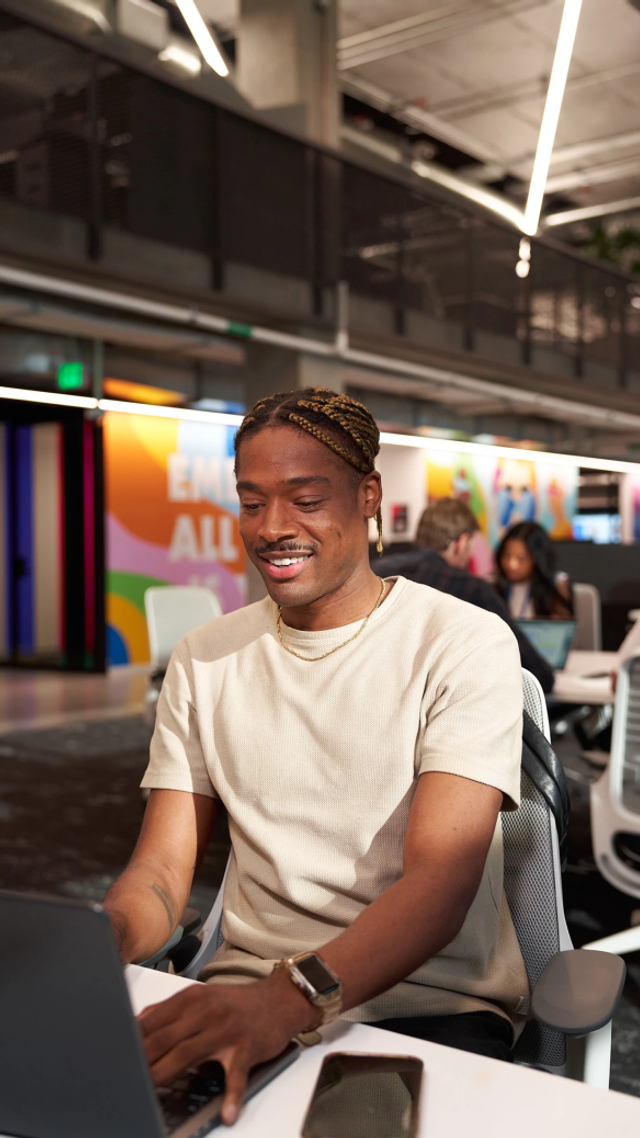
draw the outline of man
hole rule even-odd
[[[223,1121],[235,1121],[250,1067],[279,1053],[293,1036],[342,1015],[506,1059],[528,998],[527,979],[503,889],[500,810],[517,806],[520,786],[522,691],[517,646],[504,622],[432,589],[401,579],[382,581],[369,569],[368,521],[380,517],[381,483],[374,466],[380,435],[368,410],[347,397],[316,387],[262,399],[246,417],[235,439],[241,534],[249,556],[265,581],[270,597],[194,630],[177,645],[163,686],[145,785],[151,792],[140,838],[129,866],[105,899],[124,961],[144,960],[166,940],[188,898],[195,867],[208,842],[217,798],[227,807],[234,855],[224,894],[223,943],[198,984],[145,1012],[140,1021],[153,1077],[158,1085],[206,1058],[217,1058],[227,1071]]]
[[[479,528],[476,518],[467,505],[459,499],[445,498],[437,501],[425,509],[420,519],[416,537],[416,549],[398,555],[390,554],[373,560],[372,567],[375,573],[382,577],[398,573],[414,581],[440,590],[500,616],[510,627],[518,642],[522,666],[536,676],[545,692],[551,692],[554,682],[553,671],[512,619],[505,604],[490,584],[468,572],[473,535]]]

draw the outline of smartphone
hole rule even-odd
[[[303,1126],[302,1138],[417,1138],[423,1064],[418,1058],[402,1055],[386,1055],[358,1053],[331,1053],[324,1060]]]

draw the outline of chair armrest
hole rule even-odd
[[[626,966],[621,957],[606,952],[570,950],[555,954],[548,963],[533,990],[531,1004],[532,1016],[544,1025],[568,1035],[584,1035],[597,1030],[610,1021],[621,994],[626,974]]]

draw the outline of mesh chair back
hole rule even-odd
[[[521,805],[519,811],[502,814],[504,841],[504,881],[506,894],[528,977],[531,991],[551,957],[560,950],[571,946],[563,916],[557,833],[554,820],[542,796],[524,770],[521,777]],[[515,1047],[514,1058],[519,1062],[550,1067],[562,1067],[566,1057],[564,1034],[547,1029],[533,1020],[528,1022]],[[527,672],[523,670],[523,688],[524,706],[538,727],[549,739],[549,725],[544,697],[537,680]]]
[[[145,593],[145,608],[150,648],[152,670],[162,670],[166,668],[174,648],[183,635],[223,614],[220,604],[214,593],[207,588],[186,586],[167,586],[147,589]]]
[[[601,651],[602,646],[601,623],[601,598],[597,588],[589,584],[575,583],[572,587],[574,614],[577,624],[576,632],[572,646],[574,650],[595,651]]]
[[[626,808],[635,813],[640,813],[639,785],[640,781],[640,656],[633,656],[626,665],[629,685],[628,689],[626,713],[624,727],[623,769],[622,773],[623,785],[623,800]]]

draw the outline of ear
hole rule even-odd
[[[382,492],[381,477],[378,471],[373,471],[363,477],[359,487],[359,501],[362,506],[363,513],[366,518],[374,518],[381,504],[382,498]]]

